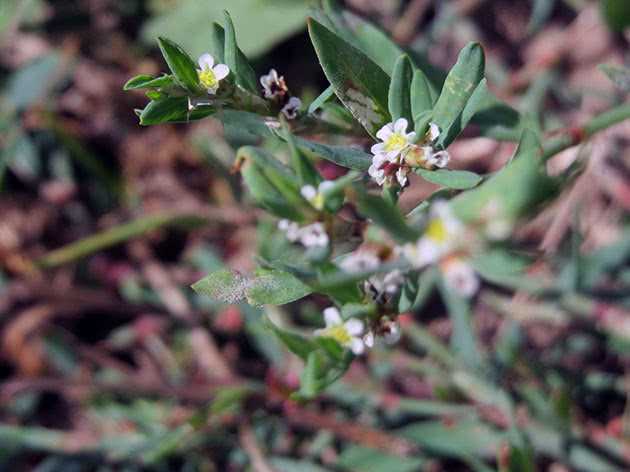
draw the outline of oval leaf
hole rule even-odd
[[[469,171],[441,169],[433,170],[428,170],[419,168],[415,171],[427,181],[449,188],[456,189],[469,189],[475,187],[482,179],[482,177],[475,173]]]
[[[391,117],[393,122],[399,118],[405,118],[408,122],[412,122],[411,99],[411,88],[413,77],[413,65],[407,55],[401,55],[398,59],[393,70],[388,96],[388,104]]]
[[[160,37],[158,40],[159,47],[171,71],[179,83],[185,88],[192,93],[199,93],[199,79],[195,62],[190,57],[184,50],[175,43],[165,38]]]
[[[308,23],[310,36],[322,67],[326,76],[333,87],[336,94],[344,105],[371,135],[375,136],[377,131],[387,123],[391,121],[388,110],[388,102],[389,76],[376,64],[359,50],[355,48],[331,31],[311,18]]]

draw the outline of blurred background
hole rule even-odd
[[[404,340],[394,349],[375,349],[367,358],[356,361],[344,379],[314,403],[298,406],[287,399],[296,386],[302,364],[279,345],[261,321],[263,309],[295,326],[317,326],[324,301],[316,298],[278,308],[212,304],[188,287],[208,272],[224,266],[243,271],[252,270],[256,249],[275,226],[247,201],[238,176],[229,173],[236,148],[254,139],[238,128],[225,128],[213,118],[190,124],[141,128],[133,111],[148,101],[140,92],[122,92],[123,83],[132,75],[167,71],[154,40],[159,35],[174,39],[195,57],[206,51],[211,25],[228,8],[236,26],[238,41],[259,75],[274,67],[306,104],[327,86],[304,27],[309,2],[296,0],[1,0],[0,9],[0,471],[387,471],[548,470],[553,472],[630,470],[630,347],[630,228],[627,217],[630,206],[630,132],[627,123],[606,132],[591,148],[564,152],[550,163],[550,170],[564,169],[582,152],[593,153],[586,170],[554,205],[518,229],[516,237],[525,250],[539,251],[541,259],[531,272],[543,278],[573,270],[575,248],[587,255],[588,272],[599,289],[616,294],[608,304],[583,299],[562,305],[486,286],[473,304],[474,337],[487,359],[492,384],[475,384],[457,369],[448,310],[434,294],[419,311],[402,315]],[[540,119],[547,129],[576,124],[625,100],[629,77],[598,65],[619,66],[629,61],[628,0],[346,0],[345,8],[378,24],[401,45],[424,54],[434,66],[448,68],[467,41],[478,40],[485,47],[490,88],[509,103]],[[466,133],[451,148],[453,166],[485,173],[502,167],[515,147]],[[515,403],[519,424],[531,437],[516,449],[501,403],[507,392]],[[419,198],[435,189],[419,181],[412,194]]]

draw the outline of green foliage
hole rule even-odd
[[[182,86],[190,92],[194,94],[199,92],[199,79],[195,63],[190,57],[182,48],[172,41],[168,39],[159,37],[158,44],[163,56],[176,81]]]

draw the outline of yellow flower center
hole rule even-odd
[[[323,194],[318,192],[315,197],[311,200],[311,205],[318,210],[322,210],[324,206],[324,198]]]
[[[210,89],[216,87],[218,83],[214,71],[211,69],[205,69],[198,72],[198,76],[201,84],[206,88]]]
[[[436,242],[441,243],[445,242],[448,237],[448,232],[446,226],[441,218],[435,218],[430,220],[425,232],[426,237]]]
[[[398,133],[393,133],[387,140],[385,143],[385,150],[388,152],[403,149],[408,143],[406,137]]]
[[[323,335],[330,338],[334,339],[342,345],[346,345],[350,343],[352,339],[351,335],[350,335],[345,326],[341,324],[324,329]]]

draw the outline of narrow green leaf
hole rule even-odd
[[[396,62],[392,74],[388,95],[388,104],[392,122],[399,118],[406,118],[408,122],[412,122],[411,98],[411,89],[413,77],[413,66],[410,59],[407,55],[401,55]]]
[[[371,156],[360,149],[354,147],[342,146],[335,146],[318,143],[295,136],[294,139],[298,148],[304,152],[314,154],[315,156],[323,158],[343,167],[360,171],[367,171],[370,165],[372,160]]]
[[[225,55],[224,51],[225,41],[225,31],[223,27],[219,24],[214,22],[211,27],[211,34],[209,44],[209,50],[210,54],[214,57],[217,62],[221,63],[225,63]]]
[[[329,85],[308,107],[308,114],[312,114],[322,106],[326,102],[332,97],[333,97],[335,92],[333,87]]]
[[[309,339],[296,333],[285,330],[272,323],[268,318],[265,318],[265,326],[273,332],[281,342],[285,345],[288,350],[299,357],[306,362],[312,352],[318,349],[318,347],[316,343]]]
[[[484,209],[489,205],[499,205],[501,216],[509,221],[513,221],[533,210],[539,203],[553,195],[556,187],[555,181],[547,176],[541,157],[540,145],[535,133],[526,130],[522,136],[514,158],[501,170],[489,178],[477,188],[463,193],[454,198],[451,203],[452,209],[460,219],[471,222],[477,221],[483,213]]]
[[[219,301],[224,303],[237,304],[245,298],[248,284],[247,278],[236,272],[226,269],[222,269],[211,273],[191,286],[192,288],[197,293],[207,296],[213,300]]]
[[[238,85],[253,93],[258,93],[258,84],[255,73],[251,66],[244,55],[237,46],[235,27],[229,14],[226,10],[224,13],[225,23],[225,31],[224,54],[226,63],[235,77]]]
[[[449,316],[452,322],[453,330],[451,338],[451,349],[460,359],[463,363],[472,368],[477,369],[482,368],[482,357],[477,344],[477,340],[473,328],[471,320],[471,312],[468,300],[467,300],[456,293],[447,286],[443,279],[438,279],[438,287],[447,308]]]
[[[309,158],[300,150],[295,141],[294,137],[284,121],[284,134],[290,150],[291,158],[291,164],[294,171],[298,177],[300,187],[307,185],[317,186],[322,179]]]
[[[150,101],[140,114],[140,125],[152,125],[164,123],[185,122],[197,120],[207,117],[215,113],[216,109],[211,106],[204,106],[189,110],[189,103],[187,97],[167,97],[162,99]]]
[[[445,169],[429,170],[417,167],[416,172],[428,181],[448,188],[457,189],[469,189],[474,187],[480,183],[483,178],[479,175],[470,171],[458,170],[451,170]]]
[[[418,118],[419,119],[422,114],[428,111],[431,111],[433,107],[433,101],[431,93],[431,89],[428,80],[424,74],[420,69],[416,69],[413,74],[413,79],[412,79],[410,96],[411,104],[411,110],[414,124]]]
[[[391,121],[388,111],[388,102],[389,76],[376,64],[362,52],[349,44],[340,37],[313,19],[309,19],[308,23],[310,36],[325,74],[334,89],[336,95],[368,132],[374,137],[382,126]]]
[[[446,147],[455,140],[460,133],[464,130],[475,114],[476,114],[485,108],[488,102],[494,98],[490,93],[487,87],[487,80],[484,78],[475,89],[465,106],[462,112],[455,120],[447,131],[441,135],[439,141],[442,147]]]
[[[444,83],[442,90],[433,110],[433,121],[439,126],[443,136],[447,136],[450,128],[457,119],[464,109],[469,99],[484,76],[485,62],[484,53],[480,43],[470,43],[461,50],[456,63],[450,71]]]
[[[175,43],[165,38],[159,37],[158,42],[161,51],[171,71],[179,83],[190,92],[195,94],[199,92],[199,79],[195,62],[190,57],[184,50]]]
[[[407,225],[403,215],[398,208],[385,200],[382,197],[360,192],[358,194],[358,208],[360,213],[369,218],[377,225],[381,227],[399,242],[403,243],[417,240],[419,236],[419,232]]]
[[[169,75],[165,75],[156,78],[152,76],[143,74],[134,77],[128,80],[125,84],[123,88],[124,91],[130,90],[146,88],[162,88],[174,85],[174,80],[173,76]]]

